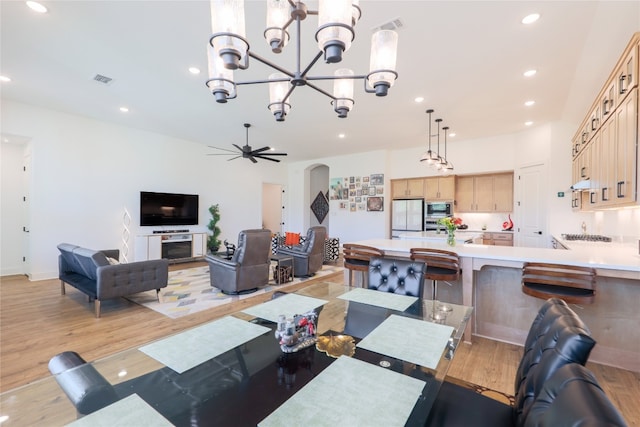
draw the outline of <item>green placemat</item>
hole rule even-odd
[[[417,297],[395,294],[371,289],[357,288],[339,296],[338,298],[351,301],[386,308],[398,311],[404,311],[419,299]]]

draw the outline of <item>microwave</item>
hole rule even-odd
[[[453,211],[454,201],[443,201],[441,202],[425,202],[425,217],[445,217],[453,215]]]

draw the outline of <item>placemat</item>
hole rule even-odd
[[[342,355],[334,362],[266,418],[259,423],[259,427],[278,427],[290,425],[305,426],[393,426],[404,425],[410,414],[425,385],[423,381],[365,362]]]
[[[358,347],[422,366],[435,369],[454,329],[453,327],[396,315],[391,315],[356,345]]]
[[[135,393],[125,398],[77,420],[67,425],[74,427],[117,427],[148,426],[161,427],[173,425]]]
[[[264,326],[258,325],[228,316],[144,346],[138,349],[178,373],[182,373],[198,365],[272,330]]]
[[[288,318],[292,317],[297,314],[303,314],[318,307],[322,306],[329,301],[296,294],[288,294],[270,301],[247,308],[242,311],[245,313],[263,319],[274,322],[278,322],[278,316],[283,314]]]
[[[337,297],[341,299],[390,309],[398,311],[404,311],[419,299],[417,297],[395,294],[371,289],[357,288]]]

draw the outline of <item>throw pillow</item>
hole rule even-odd
[[[300,242],[300,233],[298,233],[286,232],[285,237],[285,245],[298,245]]]
[[[119,261],[111,257],[106,257],[110,265],[115,265],[119,264]]]

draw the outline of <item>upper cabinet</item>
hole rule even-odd
[[[411,178],[407,179],[401,179],[391,180],[391,193],[393,199],[418,198],[424,198],[424,178]]]
[[[430,177],[424,179],[425,187],[425,200],[455,200],[455,176],[451,175],[452,176]]]
[[[640,33],[636,33],[629,43],[572,140],[571,147],[573,162],[573,183],[588,180],[588,188],[573,192],[572,206],[573,210],[607,209],[638,204],[637,190],[638,180],[637,169],[640,157],[637,147],[638,141],[638,55],[640,48]]]
[[[506,173],[477,175],[461,176],[457,176],[455,186],[455,213],[476,212],[513,212],[513,172]]]

